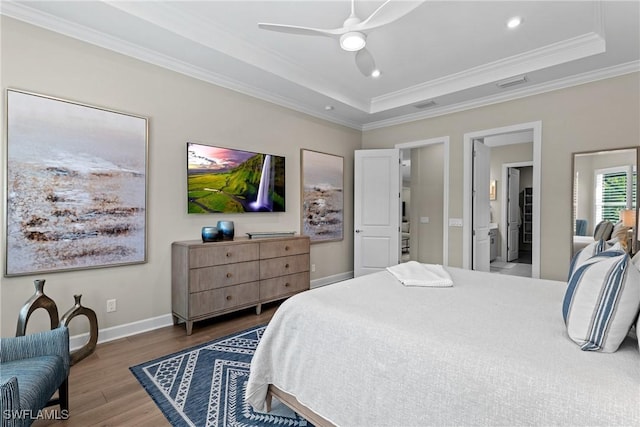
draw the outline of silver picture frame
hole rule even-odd
[[[301,217],[301,234],[309,236],[311,243],[338,241],[343,240],[344,228],[344,158],[340,156],[301,148],[301,198],[302,202]]]
[[[148,118],[45,95],[8,88],[6,92],[7,130],[6,138],[5,239],[5,276],[14,276],[135,264],[147,262]]]

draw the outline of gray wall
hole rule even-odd
[[[300,230],[300,147],[344,156],[345,237],[343,241],[312,245],[311,262],[317,265],[312,280],[350,272],[353,267],[352,219],[353,215],[353,150],[360,148],[391,148],[396,144],[450,135],[449,217],[462,217],[463,133],[542,120],[542,203],[541,272],[543,278],[565,280],[570,250],[571,152],[633,146],[640,142],[640,72],[507,102],[385,128],[361,132],[335,125],[54,33],[2,16],[1,21],[1,66],[0,81],[3,91],[9,88],[26,90],[149,117],[148,264],[0,279],[1,334],[13,335],[19,308],[33,293],[32,281],[37,278],[47,279],[46,292],[57,301],[61,312],[73,304],[73,294],[82,293],[84,304],[96,310],[101,329],[123,325],[167,314],[170,310],[170,242],[198,238],[201,227],[222,219],[234,220],[239,236],[247,231]],[[194,141],[256,151],[264,150],[287,157],[287,212],[280,214],[227,215],[198,216],[186,214],[185,141]],[[462,231],[455,227],[449,229],[449,263],[455,266],[462,265]],[[118,299],[118,312],[106,314],[105,301],[112,298]],[[35,326],[45,325],[45,318],[35,315]],[[88,328],[72,324],[72,334]],[[3,157],[6,151],[6,136],[3,131]],[[6,117],[4,101],[0,105],[2,117]],[[558,215],[564,208],[568,215]],[[3,172],[0,184],[5,187]]]
[[[1,279],[0,293],[2,336],[13,335],[20,306],[33,294],[33,279],[46,279],[45,292],[58,303],[60,314],[73,305],[73,294],[83,294],[82,302],[97,312],[100,328],[112,327],[168,314],[171,310],[170,291],[171,270],[170,245],[173,240],[199,239],[201,226],[214,224],[219,218],[235,221],[237,234],[241,236],[248,231],[300,230],[300,149],[305,148],[344,156],[344,198],[345,240],[312,245],[311,262],[317,266],[312,280],[352,271],[353,260],[352,230],[353,204],[353,152],[361,146],[361,132],[333,124],[228,90],[3,16],[1,23],[2,46],[1,89],[16,88],[149,117],[148,250],[148,263],[136,265]],[[186,141],[198,142],[253,151],[264,151],[286,157],[286,214],[190,215],[186,213]],[[117,298],[119,309],[114,313],[106,313],[106,299]],[[71,332],[75,335],[84,325],[73,322]],[[47,324],[36,314],[32,326]],[[7,137],[3,131],[3,147]],[[5,270],[3,255],[1,269]]]
[[[640,140],[640,72],[524,98],[465,111],[364,132],[363,137],[363,148],[389,148],[397,144],[445,136],[450,136],[450,200],[449,217],[463,218],[463,135],[467,133],[542,120],[541,175],[541,249],[540,265],[542,278],[565,280],[570,259],[571,223],[571,152],[636,146]],[[451,265],[462,266],[462,228],[452,226],[449,230],[449,261]],[[566,211],[566,216],[557,213]]]
[[[444,144],[439,143],[411,149],[412,165],[411,194],[412,201],[411,210],[411,244],[410,259],[422,262],[442,264],[443,260],[443,207],[444,195],[443,191],[444,153]],[[420,223],[420,217],[429,217],[429,223]]]

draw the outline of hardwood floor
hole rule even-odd
[[[268,323],[279,303],[263,305],[263,312],[259,315],[255,315],[255,308],[195,323],[192,336],[186,336],[184,324],[162,328],[149,332],[98,345],[94,353],[71,368],[69,383],[70,400],[69,419],[61,421],[38,419],[32,426],[166,426],[170,425],[160,410],[130,371],[129,367],[190,347],[255,326]],[[59,406],[47,408],[48,412],[59,412]]]

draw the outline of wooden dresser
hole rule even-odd
[[[175,325],[181,320],[185,322],[187,335],[191,335],[193,322],[255,305],[258,315],[262,309],[260,304],[285,298],[310,288],[309,261],[310,240],[307,236],[264,238],[259,239],[237,238],[232,241],[203,243],[199,240],[172,242],[172,314]]]

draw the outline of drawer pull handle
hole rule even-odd
[[[286,284],[285,282],[285,287],[289,287],[290,285],[291,284],[287,282]]]
[[[229,252],[227,252],[226,255],[226,257],[231,257],[232,254]]]
[[[285,268],[289,268],[289,264],[287,264],[289,263],[285,264]]]
[[[232,276],[232,272],[231,274],[230,272],[226,274],[227,279],[228,278],[231,278]]]
[[[285,248],[285,251],[288,251],[290,249],[289,246],[285,246],[284,250]]]
[[[229,301],[233,298],[231,297],[233,296],[229,295],[227,297],[226,295],[226,300]]]

